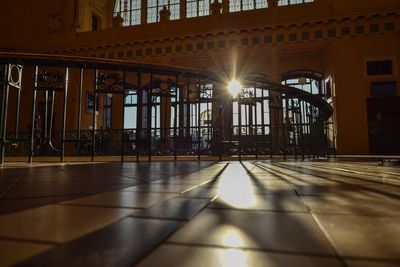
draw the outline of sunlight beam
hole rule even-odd
[[[243,86],[242,85],[238,80],[231,80],[233,81],[229,82],[228,87],[229,92],[232,94],[233,98],[236,98],[242,89]]]

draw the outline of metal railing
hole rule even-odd
[[[242,83],[253,95],[240,94],[236,99],[227,92],[225,76],[212,73],[200,73],[195,70],[153,65],[139,64],[123,61],[64,56],[14,53],[0,53],[1,86],[0,161],[4,162],[6,156],[28,157],[31,163],[34,157],[45,156],[57,156],[63,162],[66,156],[88,156],[93,160],[99,156],[119,156],[122,162],[127,157],[133,157],[138,161],[144,158],[151,161],[153,156],[167,156],[176,159],[191,156],[200,159],[204,156],[217,156],[220,160],[224,156],[255,156],[259,156],[291,155],[303,158],[308,155],[329,155],[333,150],[328,141],[328,120],[332,114],[332,107],[322,98],[295,88],[270,82],[267,78],[249,74],[240,76]],[[297,110],[290,131],[283,121],[282,95],[292,100],[293,110],[303,102],[317,111],[317,115],[305,120],[306,115]],[[125,98],[129,93],[136,93],[134,119],[136,126],[130,129],[125,126],[127,106]],[[112,111],[108,128],[102,117],[106,116],[99,96],[113,97]],[[232,104],[237,101],[239,108],[239,125],[232,125]],[[253,112],[242,112],[241,107],[246,107]],[[203,117],[205,106],[207,117]]]

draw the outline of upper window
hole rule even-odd
[[[213,1],[207,0],[187,0],[186,3],[186,16],[187,18],[205,16],[210,15],[210,3]],[[222,0],[217,0],[221,3],[222,3]]]
[[[279,0],[278,2],[278,6],[292,5],[306,3],[314,2],[314,0]]]
[[[322,81],[323,75],[317,72],[305,70],[297,70],[295,71],[288,72],[282,75],[282,84],[297,88],[307,92],[313,94],[324,96],[325,94]]]
[[[268,7],[267,0],[229,0],[229,12],[235,12],[249,10],[259,9]]]
[[[180,0],[147,0],[147,23],[159,22],[160,20],[160,12],[163,8],[165,6],[170,12],[170,20],[175,20],[180,18]]]
[[[116,16],[119,12],[124,20],[123,22],[123,26],[126,26],[137,25],[141,23],[141,0],[116,0],[115,3],[114,12],[114,16]]]
[[[141,24],[142,20],[141,15],[145,14],[146,18],[142,18],[148,23],[160,22],[160,12],[164,6],[170,11],[170,20],[175,20],[180,19],[181,4],[180,0],[147,0],[147,8],[142,13],[142,0],[116,0],[114,8],[114,16],[120,13],[123,20],[123,26],[128,26]],[[211,15],[210,6],[213,0],[186,0],[186,18],[205,16]],[[229,0],[229,12],[234,12],[266,8],[268,7],[268,0]],[[314,2],[314,0],[279,0],[277,5],[282,6]],[[218,0],[221,4],[223,0]]]

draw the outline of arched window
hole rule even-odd
[[[324,96],[323,79],[323,75],[317,72],[306,70],[297,70],[295,71],[288,72],[282,75],[282,84],[294,87],[316,95]]]
[[[304,70],[296,70],[282,74],[282,84],[300,89],[309,93],[316,95],[318,95],[323,98],[325,97],[325,93],[323,85],[323,74],[314,71]],[[318,117],[318,109],[310,104],[304,101],[300,101],[293,105],[293,101],[284,94],[282,94],[282,102],[283,114],[293,120],[293,112],[291,113],[294,105],[301,115],[300,119],[304,125],[302,129],[303,133],[310,133],[310,125],[313,121],[313,118]]]

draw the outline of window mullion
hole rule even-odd
[[[130,20],[129,26],[133,25],[132,24],[132,16],[133,18],[132,11],[133,9],[132,0],[130,0],[130,4],[129,15],[129,22]]]

